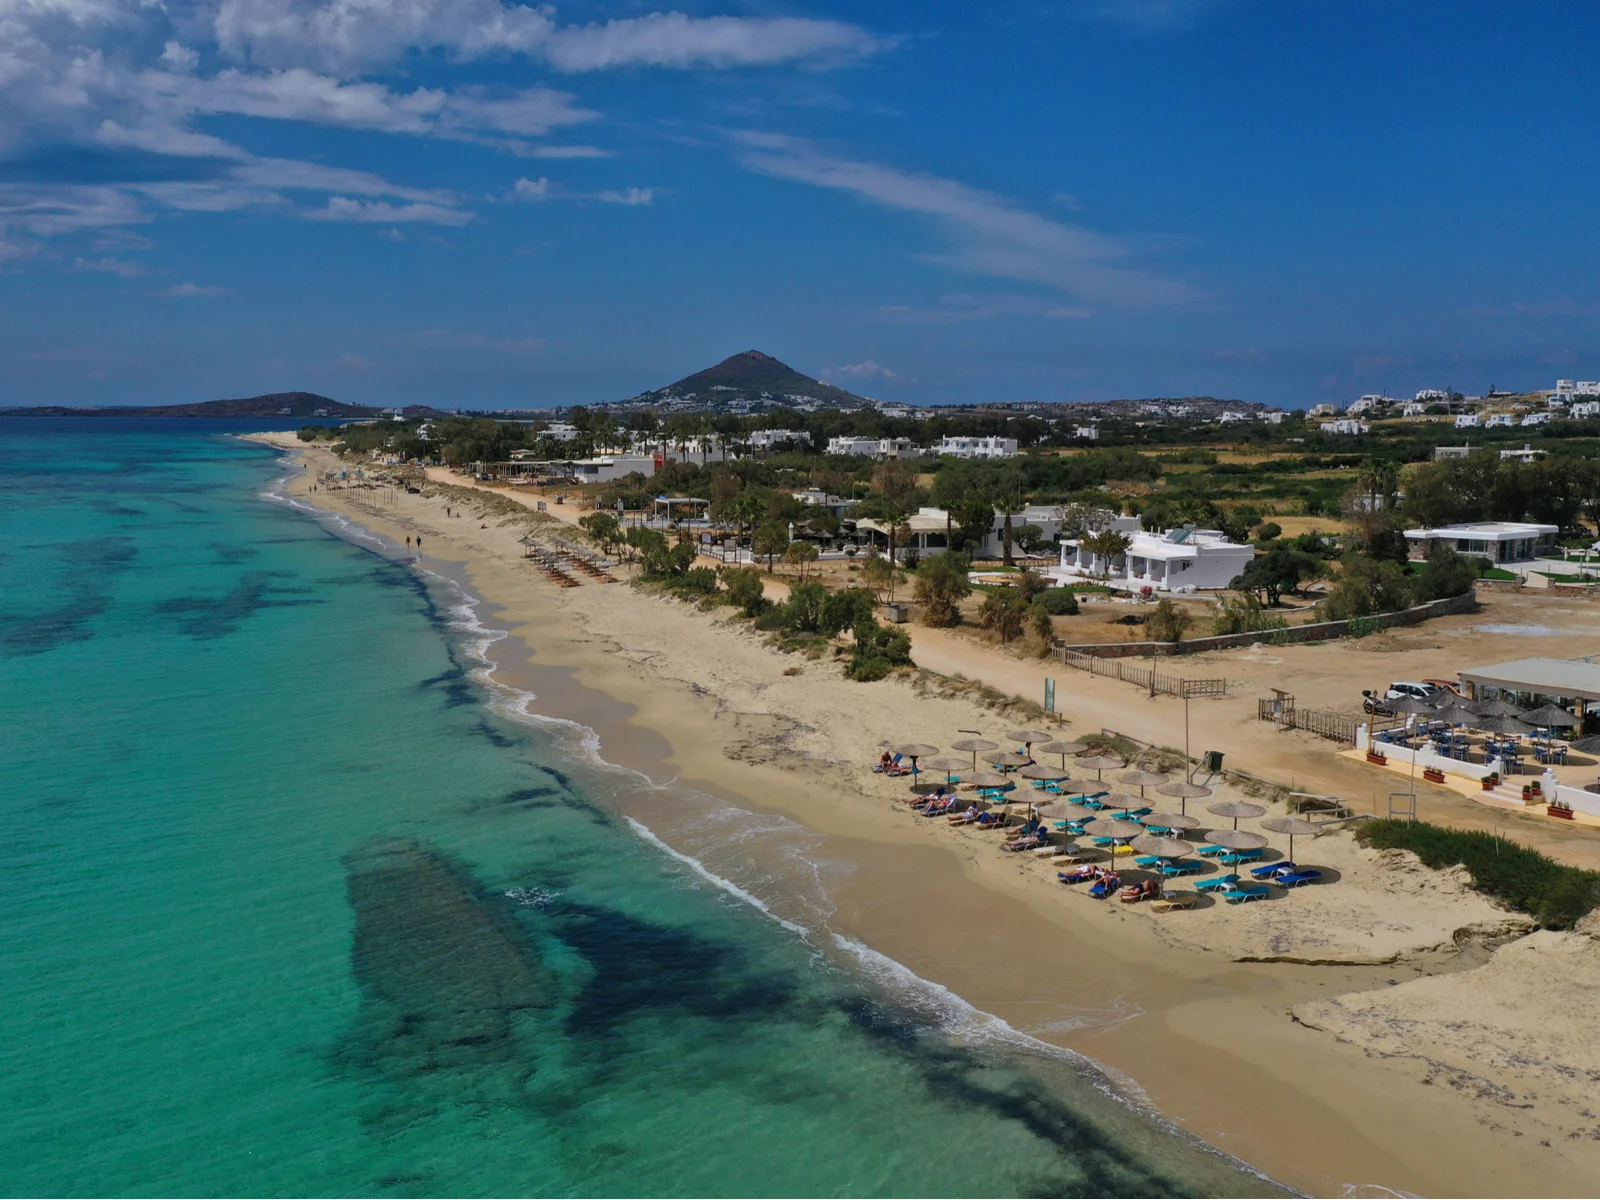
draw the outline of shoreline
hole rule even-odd
[[[1320,1195],[1361,1187],[1439,1193],[1528,1191],[1534,1178],[1544,1194],[1584,1194],[1595,1157],[1547,1150],[1511,1123],[1497,1132],[1471,1098],[1441,1089],[1421,1092],[1406,1064],[1302,1025],[1290,1010],[1331,1003],[1450,967],[1472,969],[1477,961],[1445,949],[1388,963],[1345,960],[1338,966],[1233,961],[1209,948],[1211,911],[1172,916],[1190,925],[1156,924],[1139,913],[1100,906],[1040,883],[1041,864],[1017,862],[977,835],[922,821],[891,805],[885,781],[864,775],[860,720],[838,711],[833,729],[816,712],[773,711],[770,699],[789,660],[693,608],[617,586],[556,590],[506,553],[512,538],[491,518],[445,522],[441,502],[407,494],[382,508],[349,491],[317,493],[315,505],[399,540],[409,531],[427,534],[427,555],[483,599],[482,615],[508,629],[495,681],[566,707],[550,717],[593,729],[607,760],[657,783],[633,816],[672,851],[696,857],[693,821],[670,798],[672,783],[795,825],[810,843],[780,864],[763,843],[744,851],[743,869],[770,874],[775,865],[796,872],[806,858],[830,864],[827,881],[774,883],[774,895],[797,896],[821,888],[830,936],[847,938],[1026,1036],[1088,1057],[1115,1077],[1130,1078],[1166,1120],[1274,1178]],[[917,697],[905,683],[836,686],[825,663],[804,666],[806,685],[897,714],[883,720],[881,737],[906,736],[894,721],[920,721],[935,741],[976,720],[991,732],[1003,723],[962,698]],[[281,436],[252,438],[303,459],[326,453]],[[829,758],[815,749],[852,740],[855,753]],[[303,475],[285,490],[295,496],[311,482]],[[703,657],[683,661],[692,638]]]

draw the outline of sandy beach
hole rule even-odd
[[[698,855],[705,841],[704,812],[681,798],[689,788],[783,820],[790,833],[741,845],[776,915],[828,933],[828,950],[853,968],[888,969],[873,951],[1034,1038],[1091,1056],[1176,1123],[1279,1180],[1313,1194],[1590,1195],[1600,1160],[1600,1124],[1586,1098],[1600,1069],[1600,1045],[1578,1016],[1600,980],[1600,945],[1585,932],[1528,934],[1529,923],[1474,892],[1460,872],[1428,872],[1409,853],[1363,849],[1347,831],[1299,840],[1296,861],[1323,869],[1329,882],[1269,902],[1156,915],[1146,907],[1097,902],[1055,881],[1056,864],[999,851],[996,835],[925,819],[906,806],[907,784],[870,773],[883,745],[913,740],[946,746],[968,728],[992,739],[1023,722],[949,676],[961,675],[1012,696],[1039,697],[1046,673],[1057,676],[1067,738],[1108,728],[1159,746],[1183,746],[1184,702],[994,652],[948,631],[913,630],[919,675],[864,685],[845,680],[835,662],[781,654],[722,609],[710,613],[618,583],[557,588],[523,558],[519,538],[538,521],[571,521],[577,514],[492,511],[446,477],[421,493],[311,487],[316,472],[342,465],[328,452],[284,435],[259,435],[310,468],[290,481],[289,492],[394,540],[422,536],[422,566],[462,580],[512,636],[496,647],[497,679],[538,695],[534,710],[594,728],[602,757],[673,788],[627,795],[618,805],[675,850]],[[1341,797],[1370,812],[1386,784],[1312,738],[1239,717],[1269,675],[1273,653],[1184,661],[1181,673],[1242,681],[1235,702],[1190,702],[1189,742],[1274,783]],[[1600,866],[1600,837],[1484,807],[1445,789],[1428,789],[1420,815],[1501,831],[1571,862]],[[1309,648],[1296,680],[1307,702],[1347,703],[1349,678],[1406,677],[1403,647],[1380,665],[1336,646]],[[1547,635],[1497,638],[1496,657],[1551,651]],[[1217,799],[1254,799],[1283,814],[1269,790],[1226,785]],[[1469,637],[1481,617],[1397,638]]]

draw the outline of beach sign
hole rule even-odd
[[[1056,679],[1047,677],[1045,681],[1045,687],[1044,708],[1047,713],[1055,713]]]

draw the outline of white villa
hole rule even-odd
[[[1469,428],[1480,427],[1482,423],[1480,415],[1476,413],[1466,413],[1456,415],[1454,421],[1455,428]]]
[[[1107,563],[1077,542],[1062,542],[1061,566],[1050,572],[1063,584],[1078,579],[1104,580],[1114,587],[1137,590],[1147,585],[1158,591],[1225,590],[1255,557],[1254,547],[1230,542],[1221,531],[1185,527],[1160,533],[1132,532],[1129,550]]]
[[[810,446],[811,440],[810,432],[785,429],[765,429],[752,431],[744,435],[742,440],[755,450],[769,450],[787,443]]]
[[[924,453],[911,439],[901,437],[877,438],[839,436],[829,439],[826,450],[826,454],[880,458],[918,458]]]
[[[993,459],[1015,457],[1018,453],[1018,439],[995,436],[974,437],[970,436],[944,436],[932,452],[937,455],[958,457],[963,459],[978,458]]]
[[[1504,449],[1499,451],[1499,460],[1504,461],[1513,461],[1524,464],[1531,464],[1547,453],[1545,450],[1532,448],[1528,443],[1522,449]]]
[[[1442,544],[1461,553],[1486,558],[1492,563],[1500,564],[1532,561],[1555,550],[1558,527],[1554,525],[1513,522],[1479,522],[1445,526],[1428,529],[1409,529],[1405,531],[1412,559],[1425,559],[1435,544]]]
[[[1356,419],[1343,418],[1330,421],[1324,421],[1319,424],[1319,432],[1341,435],[1355,435],[1364,434],[1370,431],[1370,426],[1367,422]]]

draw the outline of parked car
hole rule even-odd
[[[1403,699],[1429,700],[1442,689],[1434,682],[1406,681],[1390,682],[1382,697],[1371,690],[1363,690],[1363,710],[1369,714],[1392,715],[1389,703]]]

